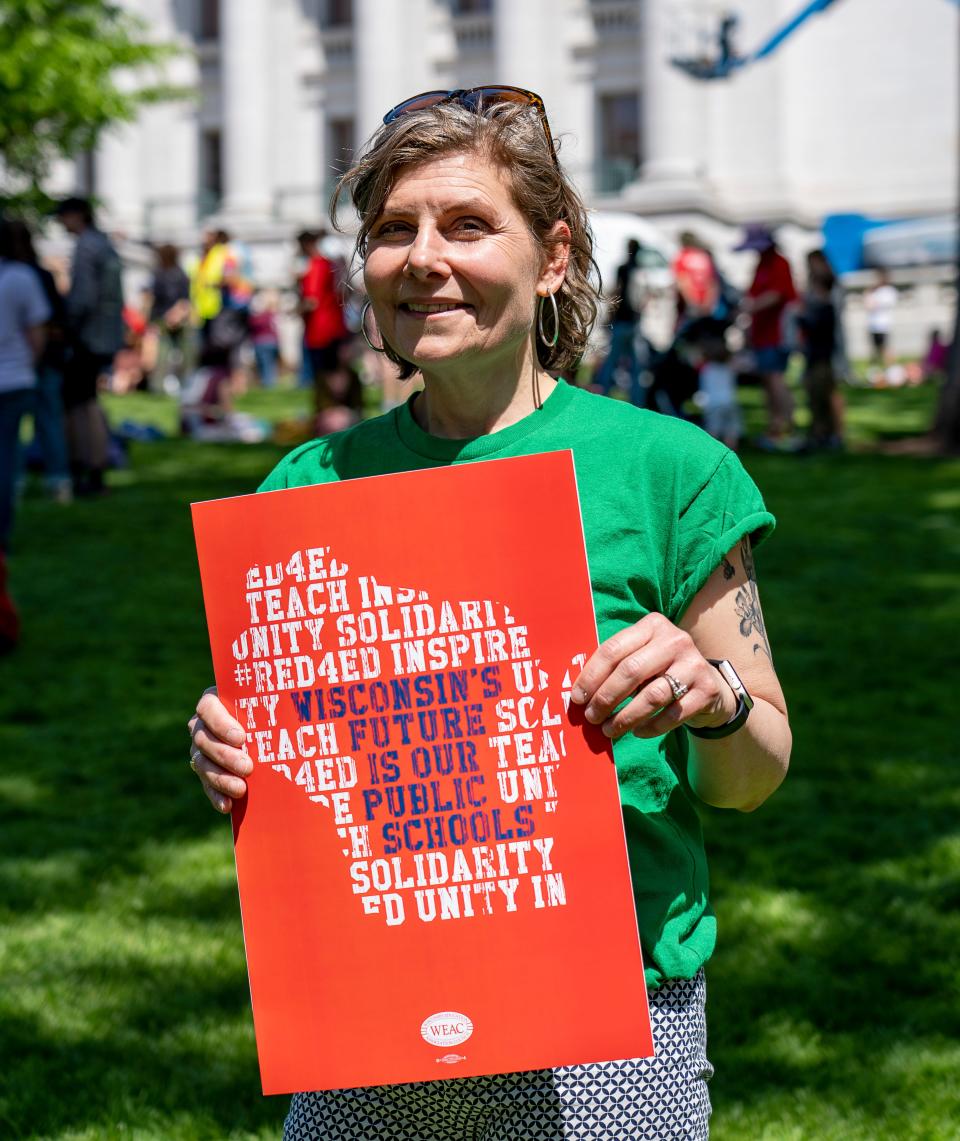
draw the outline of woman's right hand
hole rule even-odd
[[[246,734],[240,725],[220,701],[215,686],[205,691],[197,705],[196,714],[187,724],[191,734],[190,765],[199,778],[205,793],[216,810],[225,814],[231,811],[234,800],[244,797],[247,783],[242,779],[253,771],[253,762],[245,750]]]

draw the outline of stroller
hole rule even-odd
[[[735,321],[741,298],[740,292],[715,267],[719,290],[715,309],[708,315],[689,315],[680,310],[678,325],[672,342],[665,351],[657,355],[651,365],[652,379],[649,394],[649,404],[664,414],[683,417],[682,407],[698,392],[699,363],[717,355],[715,350],[725,345],[728,333]]]
[[[649,406],[664,414],[684,418],[683,407],[698,392],[699,374],[699,362],[711,355],[711,348],[725,342],[727,332],[733,323],[728,319],[711,316],[699,317],[680,325],[669,347],[655,356],[651,366],[652,381],[649,391]]]

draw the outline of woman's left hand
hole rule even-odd
[[[586,720],[601,727],[607,736],[616,740],[629,732],[644,738],[658,737],[684,723],[696,728],[719,727],[732,720],[738,703],[734,692],[707,658],[730,659],[754,702],[748,722],[735,731],[715,739],[692,738],[686,772],[693,793],[713,807],[752,811],[767,799],[783,780],[789,763],[791,736],[783,694],[773,666],[772,654],[761,609],[750,540],[746,538],[726,554],[686,609],[677,626],[660,613],[651,613],[605,641],[591,656],[572,686],[571,699],[583,707]],[[668,674],[686,691],[676,698]]]
[[[734,714],[738,700],[729,686],[698,649],[689,633],[669,621],[663,614],[653,612],[605,641],[589,658],[573,686],[571,700],[585,706],[585,718],[590,722],[601,726],[603,733],[615,741],[631,731],[638,737],[654,738],[685,722],[697,728],[724,725]],[[677,699],[667,674],[687,691]],[[632,696],[625,706],[614,712],[619,705]]]

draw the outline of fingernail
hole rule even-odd
[[[594,706],[588,706],[585,711],[584,715],[587,720],[594,724],[598,723],[602,720],[602,716]]]
[[[572,689],[571,698],[576,704],[583,704],[586,700],[587,695],[585,689],[580,686],[576,686]]]
[[[229,730],[228,735],[228,741],[234,744],[239,745],[243,744],[246,739],[246,735],[242,729],[237,725]]]
[[[254,765],[253,761],[248,755],[244,754],[242,758],[240,767],[243,774],[248,774],[253,771]]]

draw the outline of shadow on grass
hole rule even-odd
[[[210,447],[171,442],[136,447],[110,498],[64,510],[30,499],[22,512],[12,576],[27,630],[21,650],[0,664],[0,916],[5,932],[0,968],[10,983],[0,994],[0,1040],[5,1066],[0,1122],[15,1137],[112,1136],[118,1122],[147,1123],[138,1135],[175,1138],[277,1136],[284,1102],[259,1095],[228,826],[212,814],[187,768],[186,716],[211,676],[188,501],[247,493],[282,454],[282,449]],[[801,1136],[861,1138],[945,1136],[960,1109],[960,1089],[940,1071],[960,1026],[952,964],[960,937],[955,664],[959,629],[960,463],[862,455],[795,457],[746,454],[745,461],[780,521],[776,537],[757,554],[761,589],[779,671],[791,705],[796,740],[792,776],[770,804],[752,816],[705,811],[720,928],[720,945],[709,974],[716,1137]],[[865,393],[859,420],[885,422],[888,412]]]
[[[5,983],[0,999],[0,1044],[5,1070],[0,1100],[0,1135],[56,1137],[89,1127],[92,1136],[109,1136],[119,1120],[155,1122],[156,1137],[277,1135],[285,1108],[282,1100],[260,1098],[228,823],[211,812],[188,768],[186,717],[211,675],[188,502],[250,492],[281,455],[282,448],[198,447],[177,441],[133,448],[131,469],[117,474],[107,500],[75,503],[69,510],[31,499],[22,506],[12,576],[25,630],[22,647],[0,664],[0,917],[6,934],[0,956]]]
[[[815,1091],[822,1116],[807,1108],[798,1137],[947,1137],[960,1104],[958,1082],[929,1084],[930,1054],[943,1056],[960,1023],[952,960],[960,929],[957,909],[960,854],[956,823],[960,804],[956,775],[955,666],[959,626],[960,462],[851,455],[808,459],[756,456],[746,460],[780,523],[774,540],[757,554],[760,584],[779,673],[790,703],[795,742],[790,778],[776,797],[755,816],[705,813],[720,930],[718,953],[709,970],[718,1136],[755,1136],[780,1111],[784,1127],[796,1117],[799,1092]],[[900,1052],[907,1056],[895,1075],[885,1063]],[[929,1104],[917,1112],[917,1092],[929,1087]],[[838,1111],[845,1126],[829,1123]]]

